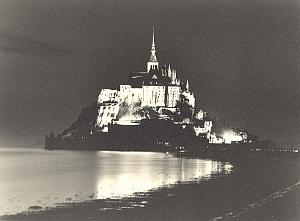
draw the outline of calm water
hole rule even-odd
[[[40,149],[10,148],[0,148],[0,215],[12,214],[28,210],[32,206],[51,207],[58,203],[69,202],[80,202],[93,199],[100,199],[129,196],[136,192],[143,192],[151,189],[176,183],[180,181],[184,182],[205,179],[210,179],[211,176],[217,174],[229,174],[231,170],[231,164],[209,160],[173,158],[173,156],[162,153],[132,152],[116,152],[100,151],[96,152],[64,151],[48,151]]]

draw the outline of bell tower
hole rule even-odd
[[[159,65],[159,63],[156,56],[155,42],[154,29],[153,27],[152,45],[150,53],[151,51],[151,53],[149,61],[147,63],[147,72],[148,74],[151,69],[158,69]]]

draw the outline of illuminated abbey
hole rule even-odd
[[[80,116],[72,125],[56,136],[52,132],[45,137],[45,148],[50,149],[86,149],[109,150],[132,150],[163,151],[170,147],[172,151],[185,147],[196,148],[210,144],[229,144],[233,142],[238,143],[250,142],[246,131],[234,130],[219,131],[217,127],[213,127],[213,122],[206,112],[195,108],[195,98],[194,94],[190,89],[189,81],[180,79],[176,70],[170,65],[165,65],[161,66],[156,55],[155,37],[153,29],[150,57],[145,66],[145,71],[130,73],[126,83],[120,85],[118,89],[102,89],[98,96],[97,102],[83,109]]]
[[[195,106],[195,98],[193,93],[189,89],[189,81],[183,82],[178,78],[176,70],[171,68],[171,65],[160,67],[156,54],[154,30],[153,31],[151,51],[149,60],[146,67],[147,68],[145,72],[140,72],[130,75],[129,84],[121,84],[119,90],[107,89],[102,89],[98,97],[98,104],[100,104],[99,113],[97,121],[97,126],[104,131],[108,130],[108,124],[113,123],[125,123],[130,124],[136,122],[142,118],[134,114],[133,110],[137,111],[137,109],[146,107],[153,108],[161,113],[165,110],[175,112],[177,103],[183,98],[193,109]],[[127,106],[128,108],[127,113],[118,120],[116,120],[122,106]]]
[[[145,119],[153,119],[170,120],[184,129],[188,126],[193,129],[194,136],[199,136],[207,138],[210,143],[221,143],[225,142],[224,138],[216,135],[212,130],[213,122],[203,110],[195,111],[195,95],[190,91],[189,80],[183,81],[179,78],[176,70],[169,65],[160,66],[159,60],[157,58],[156,53],[154,29],[153,29],[151,50],[150,51],[150,57],[145,67],[146,71],[133,73],[129,76],[129,80],[127,84],[121,84],[119,90],[111,89],[102,89],[98,97],[98,114],[96,122],[96,130],[100,132],[108,132],[111,125],[120,125],[129,126],[140,125],[141,121]],[[237,141],[242,141],[248,138],[242,138],[242,135],[238,135]],[[182,113],[186,111],[188,113]]]

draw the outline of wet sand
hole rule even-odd
[[[254,208],[247,212],[239,216],[236,220],[245,220],[266,221],[270,220],[291,221],[295,221],[300,220],[300,189],[299,187],[295,190],[287,193],[275,199],[270,202],[265,204],[260,207]]]
[[[139,220],[250,220],[299,220],[300,216],[299,210],[300,206],[300,184],[299,163],[289,162],[286,160],[272,160],[263,158],[251,157],[249,158],[239,159],[234,162],[234,172],[229,176],[214,176],[210,181],[204,181],[184,183],[180,183],[151,191],[146,193],[136,193],[134,196],[120,199],[116,199],[96,200],[84,203],[72,204],[65,204],[58,208],[41,211],[25,213],[12,216],[3,216],[1,220],[38,220],[42,221],[59,220],[102,220],[109,221],[122,220],[126,221]]]

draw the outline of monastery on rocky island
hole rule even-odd
[[[139,107],[147,107],[156,108],[160,113],[163,110],[176,111],[176,106],[178,101],[183,98],[187,101],[191,108],[195,108],[195,95],[189,90],[189,81],[183,82],[178,78],[176,70],[171,68],[171,65],[164,65],[164,68],[160,67],[156,54],[154,30],[153,31],[152,42],[150,58],[146,65],[147,71],[145,72],[140,72],[130,75],[129,84],[120,85],[120,90],[106,89],[102,89],[98,97],[98,104],[100,104],[99,113],[97,121],[97,125],[105,131],[107,130],[106,124],[107,125],[115,120],[120,110],[120,107],[122,103],[127,105],[128,107],[132,106],[136,109]],[[130,120],[130,116],[126,116],[129,124],[133,120],[137,120],[135,116]],[[133,114],[130,110],[128,114]]]
[[[168,148],[173,151],[184,148],[195,148],[208,147],[207,144],[222,144],[241,143],[248,143],[252,142],[246,131],[241,131],[238,129],[224,130],[218,127],[213,128],[213,122],[210,118],[207,113],[201,110],[196,110],[194,93],[190,89],[189,81],[180,79],[176,70],[170,65],[160,65],[156,55],[155,38],[153,29],[150,57],[145,66],[145,71],[131,73],[126,84],[121,84],[118,89],[102,89],[99,94],[97,101],[87,107],[83,108],[79,118],[61,133],[55,136],[53,132],[45,136],[45,149],[52,149],[116,150],[131,150],[164,151]]]
[[[96,122],[96,129],[100,132],[109,132],[110,125],[139,125],[143,119],[151,119],[151,112],[157,119],[172,120],[176,124],[180,124],[183,128],[187,125],[192,126],[196,136],[206,137],[210,143],[225,143],[224,138],[216,135],[212,130],[213,122],[208,117],[205,111],[195,111],[195,94],[191,92],[188,80],[184,81],[180,79],[175,69],[170,65],[162,65],[161,67],[156,55],[155,38],[154,28],[153,30],[152,37],[152,43],[150,53],[150,57],[145,67],[146,71],[141,72],[137,72],[130,74],[128,84],[121,84],[119,90],[111,89],[102,89],[98,97],[98,114]],[[179,121],[171,117],[182,114],[177,105],[184,103],[192,113],[190,118],[184,118]],[[236,141],[242,141],[248,139],[244,136],[237,134]]]

